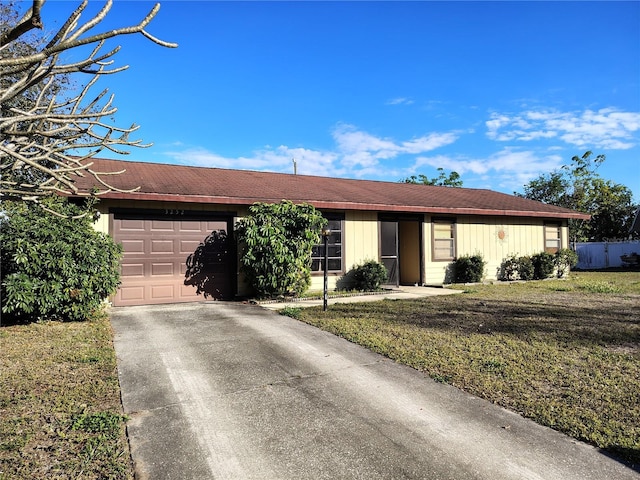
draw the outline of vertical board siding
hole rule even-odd
[[[456,220],[456,252],[457,256],[481,254],[486,262],[485,274],[487,279],[497,279],[504,259],[511,255],[531,255],[544,251],[544,223],[541,219],[523,218],[458,216]],[[426,284],[439,284],[452,282],[449,262],[433,262],[432,257],[431,220],[428,216],[424,225],[425,253],[425,269],[424,276]],[[562,248],[568,248],[568,229],[565,223],[562,228]]]
[[[503,260],[510,255],[531,255],[544,251],[544,220],[536,218],[456,216],[456,256],[481,254],[487,263],[485,273],[487,279],[496,279]],[[345,273],[358,264],[368,260],[379,260],[378,212],[362,211],[345,211],[343,239],[343,268]],[[94,225],[95,230],[111,234],[112,216],[109,212],[109,208],[166,209],[186,209],[194,211],[223,212],[236,212],[235,221],[248,213],[248,207],[237,205],[187,204],[175,202],[130,201],[122,200],[103,200],[98,206],[101,215]],[[432,261],[432,216],[426,213],[422,229],[423,247],[423,280],[425,284],[438,285],[452,282],[451,262]],[[562,248],[569,248],[568,229],[564,220],[562,228]],[[311,290],[321,290],[323,286],[323,277],[313,276]],[[241,294],[247,291],[242,275],[238,275],[238,292]],[[329,287],[333,289],[341,275],[329,275]]]
[[[377,212],[346,211],[345,216],[343,238],[343,265],[344,273],[348,272],[354,266],[368,260],[378,260],[378,229]],[[322,290],[324,280],[322,276],[313,276],[310,290]],[[338,281],[342,275],[329,275],[328,279],[329,289],[335,289]]]
[[[379,255],[378,236],[378,227],[377,212],[370,212],[348,211],[345,218],[345,247],[344,263],[345,273],[355,265],[359,264],[367,260],[378,260]]]

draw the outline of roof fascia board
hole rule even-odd
[[[591,215],[574,212],[553,212],[486,209],[439,207],[431,207],[404,205],[398,205],[340,202],[320,201],[297,199],[286,199],[296,203],[308,203],[319,209],[354,210],[435,214],[462,215],[503,216],[522,217],[534,217],[589,220]],[[154,201],[159,201],[185,203],[208,203],[222,205],[240,205],[249,206],[258,202],[271,203],[278,202],[285,199],[228,197],[149,193],[137,192],[130,193],[124,192],[111,192],[100,196],[101,198],[119,200]]]

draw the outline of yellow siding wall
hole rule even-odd
[[[508,255],[530,255],[544,251],[544,223],[542,219],[509,217],[490,217],[460,216],[456,219],[456,252],[457,256],[481,253],[487,264],[485,271],[486,279],[496,279],[502,262]],[[343,266],[345,273],[354,266],[367,260],[379,260],[378,212],[346,211],[345,216],[343,239]],[[169,209],[185,209],[198,211],[223,212],[236,212],[236,219],[247,214],[247,207],[242,206],[199,204],[188,204],[169,202],[139,202],[104,200],[97,205],[101,215],[94,225],[97,231],[109,233],[110,217],[108,208]],[[430,285],[438,285],[452,282],[451,262],[432,261],[432,231],[431,216],[425,215],[423,226],[423,275],[424,283]],[[311,290],[323,290],[323,275],[313,275]],[[562,248],[569,247],[568,229],[564,221],[562,229]],[[248,291],[242,276],[238,273],[238,288],[241,295]],[[334,289],[341,275],[329,275],[329,288]]]
[[[378,260],[379,256],[378,239],[378,227],[377,212],[346,211],[345,216],[343,238],[343,268],[345,273],[354,266],[366,260]],[[323,290],[324,276],[312,276],[312,283],[310,290]],[[335,289],[337,281],[342,275],[329,275],[328,281],[329,285],[329,289]]]
[[[498,278],[500,267],[504,259],[510,255],[531,255],[544,251],[544,223],[542,219],[509,217],[487,217],[459,216],[456,220],[456,256],[481,254],[487,263],[485,270],[486,279],[494,279]],[[430,284],[448,283],[452,281],[449,262],[431,262],[431,225],[429,217],[424,227],[425,249],[425,283]],[[568,229],[565,222],[562,231],[562,248],[568,248]]]

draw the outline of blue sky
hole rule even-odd
[[[180,44],[177,49],[164,49],[139,36],[120,38],[121,51],[115,58],[117,65],[131,65],[126,72],[104,78],[98,83],[115,94],[117,125],[140,124],[139,137],[154,144],[150,149],[134,149],[126,159],[293,173],[292,157],[297,160],[298,173],[341,177],[396,181],[413,174],[437,176],[436,167],[459,172],[466,187],[485,188],[512,193],[537,176],[560,166],[588,150],[608,156],[598,172],[605,178],[628,186],[640,202],[640,2],[480,2],[226,2],[162,1],[160,11],[147,30],[154,36]],[[116,0],[101,29],[133,25],[153,6],[152,2]],[[79,2],[49,0],[42,11],[46,28],[53,30]],[[95,12],[104,2],[91,0],[89,12]]]

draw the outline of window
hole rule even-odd
[[[433,220],[432,225],[433,249],[433,261],[452,261],[455,257],[455,222],[452,220]]]
[[[544,238],[545,252],[549,253],[554,254],[559,251],[562,247],[561,236],[561,226],[558,224],[547,224],[544,228]]]
[[[328,252],[327,273],[343,273],[342,247],[343,231],[343,224],[344,216],[339,214],[322,214],[328,221],[327,226],[331,231],[328,241]],[[323,272],[325,251],[324,250],[324,239],[321,239],[321,243],[313,247],[312,256],[312,263],[311,272]]]

